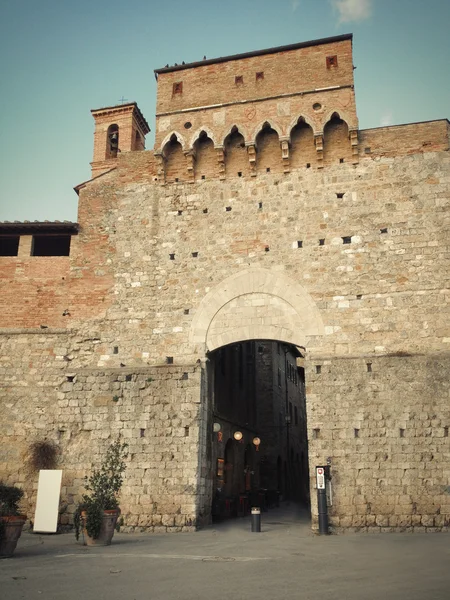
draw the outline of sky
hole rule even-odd
[[[0,20],[0,220],[77,220],[77,196],[72,187],[90,178],[94,125],[90,109],[118,104],[121,98],[137,102],[153,131],[146,138],[146,149],[152,149],[155,118],[156,86],[153,70],[171,64],[212,58],[353,32],[356,100],[361,129],[450,117],[450,0],[239,0],[2,0]]]

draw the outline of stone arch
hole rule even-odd
[[[187,178],[186,165],[186,161],[183,150],[183,147],[181,143],[177,138],[176,134],[172,134],[169,139],[163,147],[162,153],[164,161],[165,181],[168,182],[175,182],[184,180]]]
[[[248,175],[250,172],[250,165],[245,142],[245,137],[241,131],[237,126],[233,126],[224,140],[225,165],[226,175],[229,176],[237,176]]]
[[[161,144],[161,153],[164,157],[165,148],[169,142],[173,139],[173,136],[175,136],[177,140],[180,144],[184,152],[186,149],[186,142],[184,138],[180,133],[176,131],[173,131],[167,135],[164,139]]]
[[[202,133],[205,133],[209,139],[210,138],[213,142],[215,148],[217,145],[216,139],[213,133],[209,127],[203,126],[198,129],[192,136],[190,141],[189,148],[191,151],[194,147],[194,144],[197,142],[200,137]]]
[[[195,179],[197,180],[214,178],[217,174],[218,166],[216,151],[214,146],[214,142],[203,129],[194,143],[194,153],[195,157],[194,168]]]
[[[254,130],[253,135],[251,139],[248,143],[256,145],[256,141],[257,135],[261,133],[265,126],[268,125],[277,132],[280,139],[283,138],[283,131],[280,125],[272,119],[266,119],[260,122]]]
[[[305,347],[310,336],[323,336],[324,328],[320,313],[314,301],[304,288],[284,274],[260,268],[250,268],[230,276],[215,287],[203,298],[192,322],[190,341],[197,351],[212,351],[222,346],[241,341],[256,339],[271,339]]]
[[[299,117],[296,123],[290,131],[290,143],[291,147],[290,152],[290,168],[303,168],[313,166],[316,162],[316,151],[314,137],[314,129],[311,124],[305,121],[303,117]]]
[[[327,112],[324,116],[322,123],[322,133],[326,126],[332,118],[336,115],[343,121],[344,121],[349,129],[351,128],[351,120],[348,114],[340,108],[338,109],[333,109]]]
[[[331,114],[330,118],[326,123],[324,127],[323,138],[323,165],[338,164],[344,162],[352,162],[353,158],[348,123],[342,119],[339,112],[336,111]]]
[[[304,114],[299,114],[296,118],[292,120],[288,127],[287,132],[288,137],[290,140],[292,132],[292,131],[298,124],[302,119],[306,124],[310,126],[313,131],[314,136],[320,133],[316,130],[316,126],[313,120],[308,116]]]
[[[280,137],[278,131],[274,130],[268,121],[266,121],[261,130],[257,135],[256,140],[256,147],[257,151],[256,160],[256,171],[260,173],[271,172],[281,172],[283,169],[282,156],[280,144]]]
[[[243,126],[239,124],[235,123],[230,127],[226,130],[222,143],[224,147],[226,142],[226,141],[229,136],[233,133],[237,131],[242,135],[246,143],[248,142],[248,130]]]

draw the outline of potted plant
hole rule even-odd
[[[12,556],[16,547],[19,538],[22,532],[22,529],[27,517],[24,515],[20,514],[18,505],[24,494],[23,490],[15,486],[9,486],[0,481],[0,557],[8,557]]]
[[[127,456],[127,444],[121,442],[119,438],[109,446],[104,459],[99,469],[93,470],[92,475],[87,480],[85,487],[88,493],[82,496],[82,501],[75,512],[74,520],[76,540],[82,531],[84,545],[110,545],[120,510],[118,504],[118,497],[123,481],[123,474],[126,468],[124,460]]]

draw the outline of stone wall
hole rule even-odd
[[[79,234],[73,237],[70,258],[31,257],[27,252],[31,240],[22,238],[18,257],[0,257],[0,282],[3,305],[0,317],[0,369],[2,429],[0,476],[25,487],[27,515],[32,516],[37,475],[26,472],[29,441],[46,437],[60,444],[64,480],[62,500],[68,507],[63,519],[68,521],[91,463],[97,464],[104,444],[120,433],[129,441],[131,451],[122,500],[126,527],[183,528],[209,521],[214,470],[211,447],[212,395],[208,352],[245,340],[273,340],[305,347],[310,473],[329,456],[332,462],[334,498],[331,523],[336,527],[414,527],[447,528],[449,517],[448,428],[450,424],[447,374],[443,366],[449,357],[449,131],[447,120],[357,132],[351,61],[351,37],[295,49],[295,60],[283,51],[159,73],[157,151],[133,152],[134,117],[144,123],[136,107],[128,111],[128,150],[107,161],[101,146],[110,122],[100,117],[94,167],[102,175],[79,185]],[[304,67],[304,80],[295,80],[287,98],[276,98],[275,69],[287,73],[297,59]],[[202,107],[201,103],[227,97],[230,84],[234,91],[230,106]],[[169,96],[182,71],[183,99]],[[338,67],[326,63],[328,54],[337,55]],[[234,77],[243,75],[243,86]]]
[[[91,441],[97,439],[95,425],[105,438],[123,429],[138,447],[147,443],[147,432],[141,440],[139,430],[148,428],[148,419],[141,416],[153,385],[139,372],[172,373],[153,398],[161,413],[161,432],[167,431],[167,419],[177,419],[182,406],[188,416],[174,427],[181,437],[163,439],[175,456],[188,444],[190,458],[164,481],[160,447],[156,440],[148,458],[141,457],[126,477],[144,482],[143,468],[155,474],[149,479],[150,498],[165,507],[169,496],[181,499],[183,486],[194,485],[181,512],[187,522],[201,521],[210,501],[207,416],[199,417],[200,388],[196,363],[205,357],[207,336],[200,341],[194,336],[209,306],[224,306],[225,328],[243,318],[233,335],[242,339],[271,338],[307,346],[307,390],[311,473],[316,461],[331,456],[337,469],[333,524],[344,527],[364,517],[367,527],[367,504],[383,525],[394,522],[398,481],[387,476],[377,489],[369,477],[357,476],[360,452],[351,453],[346,444],[362,444],[372,460],[381,453],[378,435],[366,437],[366,427],[381,414],[388,419],[389,411],[373,412],[373,379],[366,372],[366,362],[384,361],[396,366],[383,392],[384,407],[397,406],[407,390],[417,415],[428,415],[425,421],[415,417],[416,436],[410,439],[408,425],[394,424],[388,462],[394,470],[406,463],[402,443],[416,457],[432,421],[438,422],[442,437],[448,424],[448,395],[444,374],[435,370],[433,356],[445,358],[450,337],[448,330],[448,291],[445,284],[448,260],[446,209],[448,201],[448,153],[434,152],[374,160],[368,157],[356,167],[344,163],[323,170],[305,169],[286,175],[264,174],[252,180],[211,181],[163,186],[144,179],[138,163],[149,164],[145,151],[120,158],[119,168],[80,190],[80,230],[69,261],[67,291],[51,313],[53,293],[49,268],[46,288],[28,275],[28,287],[41,296],[42,305],[33,305],[35,325],[40,323],[38,306],[46,306],[46,331],[2,330],[2,414],[6,415],[1,472],[8,480],[25,484],[32,507],[32,483],[23,470],[23,455],[32,436],[56,438],[75,424],[60,464],[65,471],[63,499],[71,507],[82,476],[99,456]],[[402,500],[401,513],[429,525],[432,514],[436,526],[448,520],[446,450],[437,444],[433,457],[436,481],[440,480],[439,506],[427,504],[426,488],[415,466],[409,473],[410,510]],[[123,497],[128,526],[155,526],[147,519],[164,511],[139,508],[144,488],[127,480]],[[352,366],[345,377],[332,375],[328,386],[315,380],[314,369],[317,360]],[[340,422],[318,425],[317,413],[334,404],[339,393],[348,407]],[[5,282],[11,295],[17,280],[18,315],[22,307],[22,273],[16,266],[15,279],[9,276],[12,259],[8,257]],[[132,374],[132,381],[123,383],[127,405],[113,400],[119,374]],[[305,334],[313,321],[304,320],[312,302],[323,327]],[[84,377],[79,370],[90,369],[92,390],[81,388],[87,381],[67,382],[66,376]],[[355,406],[363,405],[359,439],[353,439]],[[432,410],[429,403],[424,377],[435,381]],[[314,428],[334,441],[331,452],[326,441],[314,438]],[[244,282],[234,288],[223,282],[242,274]],[[52,329],[60,325],[62,304],[68,311],[62,331]],[[224,330],[214,338],[217,343],[231,343]],[[349,466],[339,463],[340,452],[351,456]],[[399,397],[393,394],[394,387],[408,385]],[[353,386],[358,389],[357,397],[342,392]],[[379,507],[376,502],[374,489],[383,490]],[[237,301],[230,301],[226,289],[232,289]],[[188,438],[182,438],[185,426],[192,427]],[[287,303],[296,310],[276,311]],[[141,183],[129,183],[138,171]],[[170,412],[165,407],[167,388],[170,399]],[[87,431],[84,415],[93,415]],[[354,498],[366,498],[363,510]],[[253,307],[247,317],[242,317],[245,306]],[[406,442],[396,436],[404,428]],[[419,362],[405,355],[423,355]],[[167,509],[164,519],[170,520],[172,512]],[[172,357],[175,366],[163,366]],[[80,448],[87,454],[80,462]],[[180,379],[188,371],[190,379]]]
[[[70,523],[76,505],[84,488],[84,477],[99,464],[107,446],[119,436],[128,444],[129,455],[120,504],[126,530],[162,531],[168,528],[180,531],[195,527],[202,516],[198,492],[202,486],[198,462],[200,419],[200,366],[166,366],[135,369],[103,369],[83,367],[83,358],[91,355],[98,339],[84,339],[63,330],[56,332],[2,334],[2,356],[0,370],[3,384],[2,411],[2,447],[0,455],[0,472],[7,482],[21,485],[26,490],[23,507],[31,520],[34,514],[38,475],[29,467],[29,446],[33,441],[52,440],[59,448],[58,468],[64,469],[61,496],[61,524]]]
[[[307,374],[307,399],[310,466],[325,464],[330,456],[333,494],[330,522],[337,531],[350,528],[357,530],[384,531],[448,530],[450,518],[449,455],[449,429],[450,411],[448,377],[450,362],[448,354],[409,355],[401,352],[381,357],[371,356],[331,357],[309,362]],[[313,523],[317,518],[317,505],[313,496]]]

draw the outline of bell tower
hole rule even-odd
[[[150,130],[149,126],[136,103],[132,102],[126,104],[96,109],[91,110],[95,123],[93,160],[91,164],[93,177],[97,176],[110,169],[114,165],[119,153],[134,151],[140,151],[145,149],[145,136]]]

